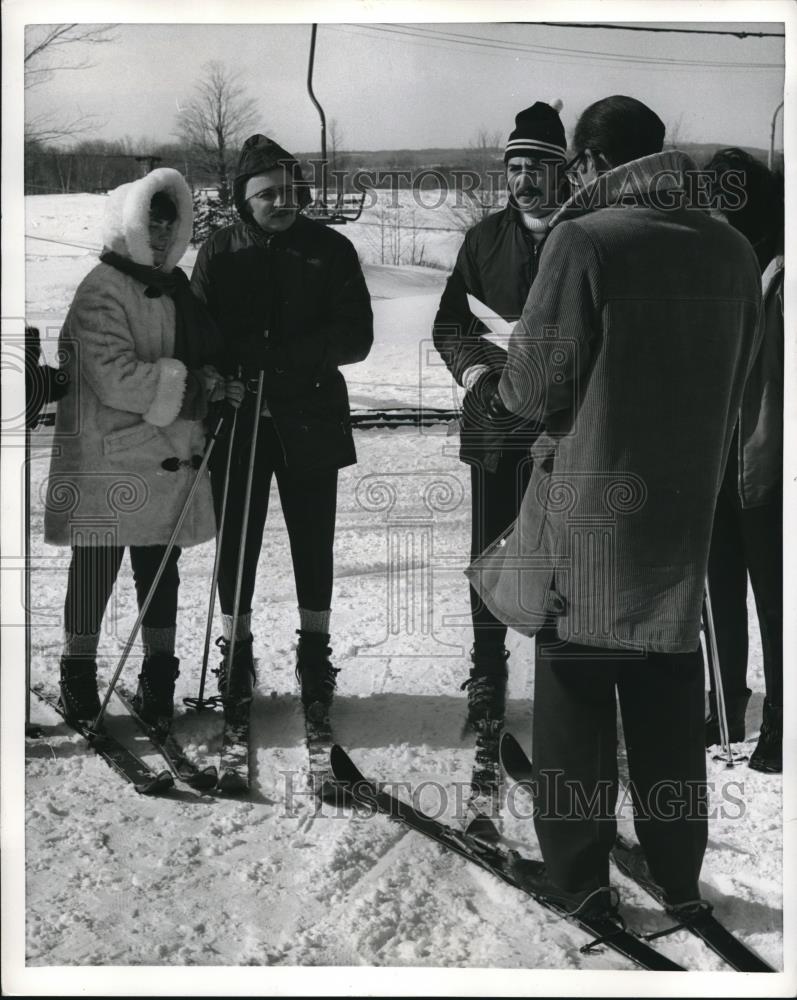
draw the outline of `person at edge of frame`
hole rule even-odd
[[[276,479],[289,538],[298,603],[298,638],[296,670],[304,706],[327,709],[333,697],[338,670],[331,664],[330,627],[338,469],[356,463],[346,382],[338,367],[364,360],[373,343],[373,320],[370,299],[355,247],[338,232],[300,214],[311,198],[296,158],[271,139],[257,133],[246,140],[240,154],[232,192],[240,220],[217,231],[201,247],[192,276],[192,290],[206,304],[224,333],[229,373],[241,371],[247,391],[236,431],[220,561],[219,588],[223,633],[218,642],[222,652],[218,687],[223,696],[229,682],[229,705],[245,704],[252,696],[255,679],[252,627],[252,603],[273,475]],[[227,446],[223,439],[210,469],[216,509],[220,518]],[[253,484],[244,551],[240,552],[244,497],[250,461],[253,465]],[[239,555],[243,557],[239,613],[233,622]],[[259,372],[263,372],[264,402],[258,419],[255,411]],[[227,658],[235,627],[234,660],[227,680]],[[259,419],[256,450],[252,453],[253,423]]]
[[[527,884],[571,912],[614,913],[618,895],[609,882],[609,856],[616,837],[617,757],[616,700],[619,695],[637,834],[636,860],[660,887],[668,908],[677,916],[704,907],[698,885],[708,831],[704,737],[704,667],[700,646],[701,613],[714,509],[747,374],[760,342],[761,282],[755,254],[743,236],[687,200],[693,161],[679,150],[662,151],[665,127],[654,111],[631,97],[616,95],[589,105],[576,124],[570,170],[579,188],[554,218],[539,272],[511,338],[498,396],[509,411],[541,422],[545,429],[533,446],[534,466],[517,521],[466,572],[496,617],[536,641],[532,747],[535,773],[535,827],[543,860],[521,864]]]
[[[764,332],[761,347],[746,385],[715,513],[708,574],[730,741],[745,740],[745,713],[751,692],[747,685],[748,651],[747,584],[749,572],[762,641],[765,696],[759,739],[748,763],[752,769],[770,773],[782,772],[783,692],[783,642],[782,525],[784,374],[783,180],[744,150],[729,148],[717,151],[705,168],[712,174],[718,212],[752,243],[762,274]],[[706,726],[706,747],[721,741],[713,672]],[[723,197],[723,179],[733,172],[743,195],[740,200]]]
[[[455,380],[466,389],[460,428],[460,459],[471,466],[471,560],[480,554],[495,537],[515,520],[531,472],[530,446],[540,429],[537,422],[508,418],[497,396],[497,386],[506,358],[506,349],[482,336],[489,331],[472,313],[468,300],[469,293],[507,321],[517,321],[539,268],[540,257],[563,180],[567,146],[564,129],[557,108],[539,101],[518,113],[503,155],[509,200],[504,209],[488,216],[469,229],[443,293],[434,322],[433,334],[435,346]],[[470,674],[461,687],[468,689],[468,723],[474,727],[488,720],[503,720],[508,676],[505,642],[507,630],[470,586],[470,597],[473,637]]]
[[[241,382],[225,381],[216,368],[223,349],[219,331],[205,308],[191,295],[187,276],[176,266],[187,248],[192,230],[191,190],[177,170],[161,168],[111,191],[106,205],[100,261],[78,286],[59,339],[67,390],[58,403],[45,510],[45,542],[72,548],[65,604],[65,640],[60,665],[61,703],[67,718],[91,722],[100,714],[96,660],[102,621],[127,546],[140,610],[147,598],[202,461],[209,404],[227,399],[236,407],[244,396]],[[209,477],[204,473],[141,625],[145,654],[134,699],[141,716],[161,729],[170,725],[179,660],[174,656],[181,548],[213,539],[216,531]]]

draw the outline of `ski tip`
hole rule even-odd
[[[339,744],[335,744],[331,747],[330,754],[330,768],[335,779],[340,782],[351,785],[366,781],[364,777],[344,749]]]
[[[523,752],[519,742],[510,731],[504,729],[500,738],[500,752],[502,756],[515,755],[519,749],[522,753]]]

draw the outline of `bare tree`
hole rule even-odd
[[[481,126],[469,142],[468,147],[472,152],[475,167],[482,176],[486,176],[496,160],[500,159],[502,142],[502,133],[498,131],[489,132],[485,126]]]
[[[237,75],[218,61],[210,61],[203,66],[203,75],[197,84],[192,97],[178,112],[177,135],[188,148],[195,166],[218,181],[220,200],[226,205],[230,199],[230,185],[229,180],[235,154],[246,132],[253,124],[257,116],[256,103],[246,92]]]
[[[75,46],[94,46],[114,41],[116,37],[114,26],[69,23],[65,24],[31,26],[26,29],[24,62],[25,76],[25,88],[30,89],[50,79],[55,72],[88,68],[93,64],[85,53],[79,56],[75,52]]]
[[[94,65],[87,53],[91,47],[112,42],[117,38],[113,26],[90,24],[66,23],[62,24],[29,26],[25,32],[24,77],[25,90],[30,90],[50,80],[54,74],[62,71],[84,69]],[[51,111],[27,117],[25,124],[25,142],[49,143],[83,134],[95,127],[98,123],[95,116],[80,113],[70,120]]]
[[[456,227],[465,231],[494,211],[500,204],[503,194],[502,133],[498,130],[490,132],[482,125],[468,143],[469,157],[468,167],[478,176],[478,183],[471,186],[464,186],[451,215]],[[496,189],[496,180],[501,177],[501,183]]]
[[[683,120],[684,116],[682,112],[675,120],[670,122],[666,128],[666,139],[664,144],[665,148],[677,148],[682,140]]]

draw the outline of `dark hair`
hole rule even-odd
[[[713,174],[710,187],[712,204],[725,213],[729,222],[753,244],[763,268],[782,249],[784,220],[784,188],[782,176],[769,170],[761,161],[746,151],[737,147],[729,147],[716,151],[704,168]],[[726,178],[732,172],[739,179],[731,186],[726,183]]]
[[[662,150],[665,132],[665,126],[659,117],[648,107],[636,99],[621,95],[614,95],[593,103],[581,115],[576,126],[573,141],[575,152],[580,153],[586,149],[602,153],[609,165],[613,167]]]
[[[172,198],[163,191],[157,191],[153,196],[150,203],[150,214],[160,221],[173,222],[177,219],[177,208]]]

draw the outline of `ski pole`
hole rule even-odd
[[[707,577],[704,587],[704,610],[707,640],[707,652],[714,681],[716,702],[722,750],[727,759],[727,768],[734,767],[729,735],[723,685],[720,667],[711,599]]]
[[[31,655],[32,651],[31,634],[31,560],[30,553],[31,473],[30,469],[31,457],[31,427],[26,415],[24,447],[24,482],[23,486],[24,500],[25,548],[24,583],[25,649],[25,681],[26,685],[25,704],[25,736],[31,738],[39,738],[42,734],[41,727],[31,724]],[[26,398],[26,404],[30,402]]]
[[[144,617],[154,597],[157,587],[164,572],[171,552],[173,548],[192,501],[201,483],[219,433],[227,415],[223,412],[211,434],[202,461],[167,545],[157,572],[144,601],[103,700],[97,717],[88,729],[93,735],[97,734],[111,696],[143,622]]]
[[[231,636],[228,652],[225,691],[225,697],[229,697],[233,659],[236,642],[237,623],[239,611],[250,507],[257,444],[262,404],[264,377],[264,370],[259,372],[255,409],[254,421],[243,512],[233,609]]]
[[[31,656],[32,652],[31,631],[31,541],[30,526],[31,504],[31,441],[32,429],[38,425],[40,412],[44,404],[49,401],[44,395],[35,392],[36,380],[31,377],[33,370],[38,369],[41,352],[40,338],[38,328],[25,326],[24,356],[25,370],[25,415],[23,505],[24,509],[25,545],[24,586],[25,653],[25,736],[31,738],[39,738],[42,734],[41,726],[31,724]]]
[[[218,702],[215,696],[205,701],[204,692],[209,656],[213,616],[220,569],[220,559],[224,535],[232,458],[237,424],[238,409],[233,412],[233,421],[230,433],[226,463],[220,516],[218,528],[209,602],[200,681],[198,696],[194,698],[187,697],[183,699],[185,704],[199,712],[207,705],[213,706]]]

